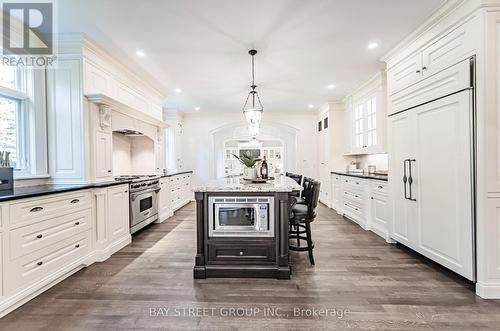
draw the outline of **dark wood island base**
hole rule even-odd
[[[216,278],[265,278],[290,279],[291,273],[289,262],[288,236],[290,204],[292,189],[288,192],[277,192],[270,189],[260,192],[252,192],[232,189],[227,191],[205,192],[195,191],[197,226],[197,252],[193,274],[195,279]],[[274,197],[273,210],[269,210],[269,214],[273,213],[274,235],[267,237],[255,236],[209,236],[209,227],[214,226],[210,219],[210,213],[214,214],[214,208],[210,207],[210,197],[214,200],[218,197],[232,198],[243,197],[257,200],[261,197]],[[287,184],[292,185],[294,190],[298,189],[286,180]]]

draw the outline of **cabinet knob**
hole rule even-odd
[[[107,170],[108,173],[111,173],[111,170]]]
[[[75,221],[75,226],[77,226],[81,223],[77,221],[76,223]]]
[[[428,69],[425,65],[422,69],[423,70],[427,70]]]
[[[417,75],[418,74],[422,72],[420,70],[416,70]]]
[[[372,200],[375,198],[371,197],[371,201]]]
[[[36,238],[40,239],[44,236],[42,234],[38,234],[36,237]]]
[[[76,244],[75,247],[75,248],[79,248],[80,246],[80,244]]]
[[[43,263],[43,261],[40,261],[36,263],[38,264],[36,265],[41,266]]]
[[[239,254],[240,256],[244,254],[243,251],[240,251]]]
[[[383,189],[383,186],[378,186],[379,189]]]

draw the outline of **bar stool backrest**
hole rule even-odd
[[[286,176],[291,178],[295,181],[300,185],[301,185],[302,179],[303,176],[301,175],[296,174],[288,172],[286,172]]]

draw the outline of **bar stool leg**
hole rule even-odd
[[[300,228],[298,224],[297,223],[296,228],[297,242],[297,246],[301,247],[300,246]]]
[[[312,239],[310,223],[306,223],[306,231],[308,247],[309,248],[308,251],[309,258],[311,265],[315,265],[315,263],[313,255],[313,243]]]

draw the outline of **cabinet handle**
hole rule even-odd
[[[408,199],[407,194],[407,185],[406,185],[408,180],[406,172],[406,164],[408,160],[409,159],[405,159],[403,162],[403,178],[402,178],[404,186],[404,198],[407,199]]]
[[[416,162],[416,160],[414,159],[408,159],[409,165],[409,175],[408,179],[409,187],[409,200],[414,201],[418,201],[412,197],[412,191],[411,189],[413,181],[412,172],[412,162]]]
[[[40,261],[36,263],[38,264],[36,265],[41,266],[43,263],[43,261]]]
[[[31,209],[30,212],[38,212],[43,210],[43,207],[35,207]]]
[[[75,226],[77,226],[81,223],[77,221],[76,223],[75,221]]]
[[[77,199],[74,199],[69,202],[73,204],[74,204],[79,202],[81,200]]]
[[[418,74],[421,73],[421,70],[416,70],[417,75]]]
[[[75,248],[79,248],[80,246],[80,244],[76,244],[75,247]]]
[[[38,234],[36,237],[36,238],[40,239],[44,236],[42,234]]]
[[[378,186],[379,189],[383,189],[383,186]]]
[[[422,69],[424,71],[428,69],[426,66],[423,66]]]

